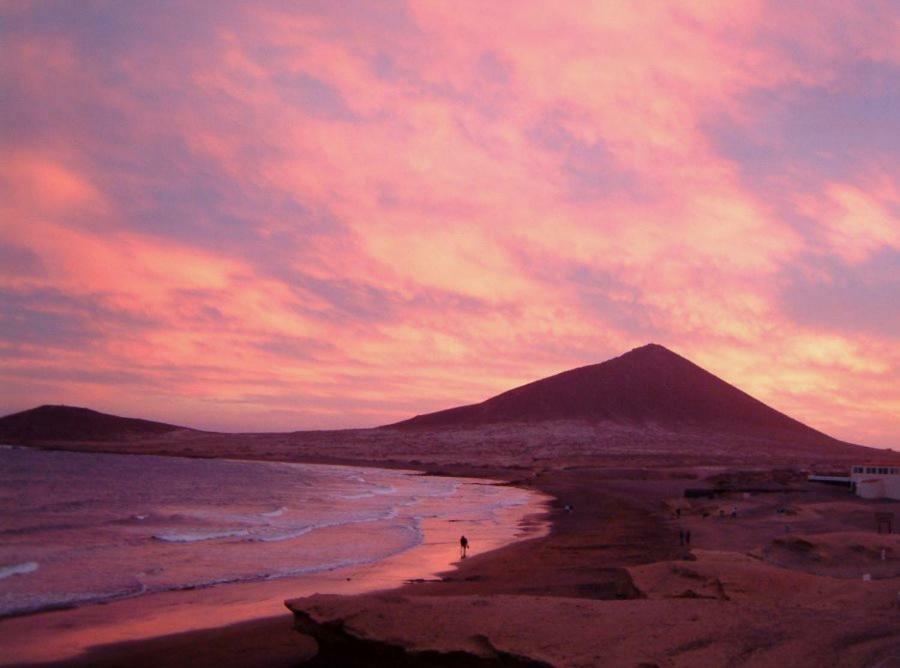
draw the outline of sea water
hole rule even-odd
[[[508,508],[529,503],[528,491],[454,478],[424,476],[411,472],[341,466],[46,451],[0,445],[0,617],[162,591],[289,577],[375,562],[417,546],[423,539],[421,523],[428,518],[487,522]]]

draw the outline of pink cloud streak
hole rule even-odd
[[[39,403],[63,402],[211,428],[264,430],[373,425],[487,396],[537,377],[612,356],[651,340],[666,344],[761,399],[840,438],[884,446],[897,444],[900,237],[896,103],[900,58],[893,36],[900,14],[890,2],[863,13],[836,3],[808,12],[770,3],[609,3],[549,9],[538,5],[427,3],[282,8],[225,3],[213,16],[200,8],[74,7],[54,13],[27,4],[3,9],[5,77],[0,184],[3,320],[0,408],[7,412]]]

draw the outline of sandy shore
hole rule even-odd
[[[407,586],[397,591],[352,597],[320,596],[291,601],[298,628],[316,637],[321,651],[312,665],[428,665],[447,660],[447,665],[591,666],[900,666],[900,536],[874,533],[874,511],[900,511],[900,503],[860,501],[843,489],[823,488],[799,481],[773,485],[770,493],[733,492],[710,499],[686,500],[683,488],[698,485],[682,471],[622,472],[586,470],[544,473],[533,484],[558,497],[552,534],[539,540],[517,544],[469,562],[440,582]],[[681,546],[679,531],[691,530],[691,546]],[[571,514],[558,506],[575,504]]]
[[[541,464],[530,467],[474,469],[456,463],[442,472],[498,477],[553,497],[550,532],[486,552],[489,545],[476,538],[476,553],[449,571],[446,550],[454,548],[458,527],[449,530],[426,569],[412,551],[403,578],[393,565],[376,591],[361,591],[353,581],[332,582],[317,595],[274,581],[266,610],[243,608],[247,601],[221,599],[229,589],[185,593],[184,617],[198,622],[190,632],[175,634],[145,633],[135,642],[103,633],[91,638],[89,652],[72,657],[71,665],[295,665],[308,658],[310,666],[711,666],[900,666],[900,536],[875,533],[874,512],[892,512],[900,522],[900,502],[858,500],[845,489],[813,485],[788,467],[704,466],[615,467]],[[98,613],[134,632],[147,617],[150,601],[130,606],[123,600]],[[39,616],[50,625],[46,638],[65,637],[66,614],[90,614],[88,609]],[[421,572],[444,572],[388,591],[384,588]],[[711,498],[685,498],[686,488],[719,489]],[[291,629],[290,614],[281,612],[287,598],[300,631]],[[690,530],[691,545],[682,545],[678,534]]]

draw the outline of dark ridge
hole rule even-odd
[[[173,425],[140,419],[121,417],[102,413],[84,408],[59,405],[45,405],[0,418],[0,439],[8,443],[20,443],[25,444],[38,441],[101,441],[130,436],[153,435],[163,434],[186,428]]]
[[[527,657],[511,654],[497,649],[486,636],[476,636],[470,640],[481,646],[483,655],[461,650],[442,652],[431,650],[413,651],[386,640],[360,637],[353,633],[341,619],[331,622],[318,622],[303,610],[286,602],[294,615],[294,628],[301,633],[314,638],[318,647],[317,654],[303,665],[315,668],[377,668],[381,667],[406,668],[551,668],[550,664]]]
[[[837,441],[770,407],[659,344],[648,344],[608,361],[571,370],[512,389],[483,402],[422,415],[387,426],[397,428],[424,428],[484,425],[494,423],[555,421],[560,420],[606,421],[667,426],[710,427],[725,431],[746,430],[779,437],[789,436],[806,441]]]

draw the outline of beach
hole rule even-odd
[[[458,521],[468,515],[418,518],[426,538],[421,545],[347,572],[308,573],[304,576],[163,593],[2,621],[0,627],[19,659],[79,665],[287,666],[306,661],[309,666],[697,666],[893,666],[900,655],[900,535],[876,533],[875,513],[898,514],[898,501],[860,499],[844,488],[807,481],[809,471],[840,472],[868,451],[858,446],[777,441],[700,429],[638,429],[617,424],[537,423],[425,431],[386,429],[323,433],[225,435],[181,431],[132,439],[48,443],[44,446],[82,452],[162,453],[190,468],[253,458],[261,471],[314,461],[340,472],[339,494],[358,496],[344,485],[365,481],[366,493],[413,484],[435,492],[466,478],[456,489],[474,492],[472,510],[483,506],[486,491],[528,495],[537,505],[509,506],[486,533]],[[292,504],[268,498],[254,510],[272,513]],[[459,561],[459,535],[472,539],[471,556]],[[372,505],[391,495],[373,494],[364,503],[367,512],[386,510]],[[245,536],[227,539],[246,550]],[[261,529],[229,525],[234,531]]]
[[[532,504],[509,506],[486,533],[475,525],[435,518],[422,520],[425,539],[420,546],[366,566],[283,579],[162,593],[0,621],[11,660],[82,665],[247,665],[373,666],[486,665],[545,666],[676,666],[701,665],[894,666],[900,655],[900,535],[875,532],[875,513],[897,513],[897,501],[859,499],[846,488],[809,483],[801,467],[843,467],[841,462],[789,460],[774,453],[699,466],[690,455],[667,454],[594,456],[588,465],[580,454],[566,459],[562,445],[552,445],[558,456],[527,464],[513,458],[506,466],[434,461],[426,467],[425,479],[448,480],[467,475],[469,485],[529,492]],[[243,449],[241,436],[213,441],[219,455]],[[472,539],[471,556],[459,561],[458,535]],[[387,475],[416,467],[411,461],[395,461]],[[480,431],[458,435],[459,440],[480,438]],[[363,462],[367,448],[357,449],[356,456]],[[453,454],[428,448],[444,459]],[[424,442],[415,459],[427,456]]]
[[[532,516],[514,543],[487,545],[475,537],[471,556],[459,562],[456,542],[458,525],[425,528],[435,540],[355,573],[334,573],[317,581],[285,580],[165,594],[0,622],[0,628],[38,658],[57,659],[68,649],[67,665],[269,665],[352,666],[435,665],[594,666],[782,665],[894,666],[900,655],[900,536],[875,533],[872,521],[875,512],[896,512],[896,502],[858,500],[845,489],[814,485],[789,469],[722,467],[624,467],[604,466],[507,470],[507,481],[552,499],[547,520]],[[685,499],[684,490],[717,482],[722,493],[709,498]],[[74,651],[79,629],[91,629],[91,642]],[[29,639],[24,629],[36,627],[30,620],[40,620],[41,633]],[[691,529],[691,545],[680,544],[679,531]]]

